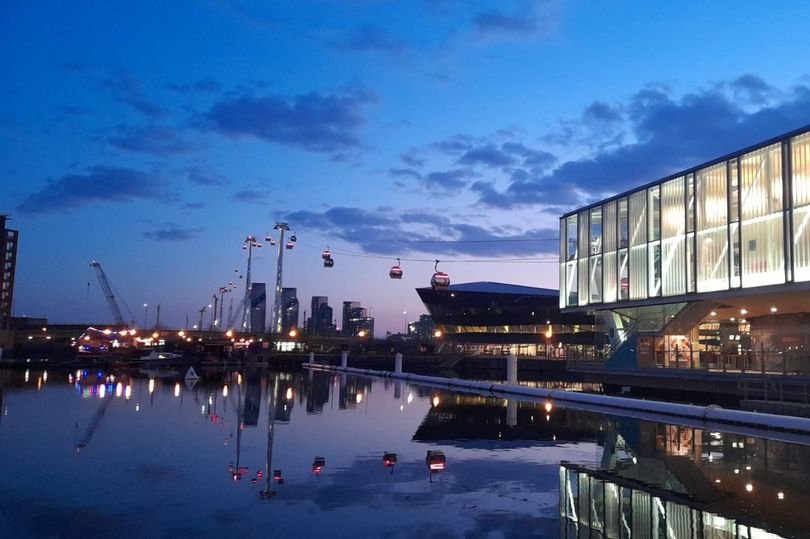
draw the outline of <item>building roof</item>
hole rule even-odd
[[[512,294],[542,296],[548,296],[559,297],[559,290],[534,287],[503,283],[483,281],[467,283],[452,284],[448,287],[448,291],[455,292],[490,293],[495,294]]]

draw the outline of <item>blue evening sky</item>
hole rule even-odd
[[[288,221],[299,240],[295,250],[285,252],[284,285],[297,288],[302,314],[315,294],[328,296],[338,318],[342,300],[360,301],[377,320],[377,335],[403,330],[404,322],[426,312],[413,289],[428,285],[435,258],[455,283],[484,280],[557,288],[557,218],[567,210],[810,123],[809,4],[805,2],[629,2],[408,0],[404,1],[277,1],[217,0],[42,2],[7,0],[0,4],[0,61],[5,73],[0,90],[0,210],[21,233],[14,315],[46,316],[53,322],[112,321],[89,261],[98,260],[137,321],[160,303],[162,322],[177,326],[197,322],[199,310],[223,284],[243,284],[246,261],[241,242],[248,233],[263,239],[277,221]],[[274,285],[277,252],[265,244],[254,256],[253,280]],[[390,281],[387,269],[401,257],[405,278]],[[328,246],[334,254],[335,268],[323,269],[319,253]],[[243,289],[225,296],[238,305]]]

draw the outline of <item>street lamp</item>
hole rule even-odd
[[[147,326],[147,322],[148,308],[147,310],[148,304],[146,303],[143,304],[144,310],[144,325],[143,323],[144,330]]]
[[[408,334],[407,312],[408,311],[403,311],[403,313],[405,328],[404,333],[406,337]]]

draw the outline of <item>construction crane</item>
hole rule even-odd
[[[106,275],[101,266],[97,261],[92,261],[89,265],[95,269],[101,287],[113,315],[114,320],[117,325],[126,326],[127,324],[124,319],[112,288],[108,280]]]

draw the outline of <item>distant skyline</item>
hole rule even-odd
[[[263,240],[277,221],[287,221],[299,240],[285,255],[284,286],[296,288],[302,306],[314,296],[328,296],[331,307],[358,300],[375,319],[375,333],[397,332],[425,311],[414,289],[428,285],[437,258],[453,282],[494,281],[557,289],[558,217],[566,211],[810,123],[810,70],[803,61],[810,51],[805,28],[810,9],[806,2],[755,3],[631,2],[600,3],[516,0],[313,1],[179,0],[171,2],[74,2],[9,0],[0,4],[0,60],[6,72],[0,95],[0,211],[20,233],[14,316],[46,316],[53,322],[113,321],[89,262],[98,260],[136,321],[157,314],[147,306],[161,305],[161,322],[179,327],[197,322],[200,308],[229,280],[242,285],[246,262],[242,242],[249,233]],[[252,280],[268,284],[268,319],[275,285],[276,251],[267,245],[254,252]],[[403,279],[389,280],[388,270],[400,257]],[[324,269],[320,254],[329,247],[335,266]],[[230,293],[237,304],[245,290]]]

